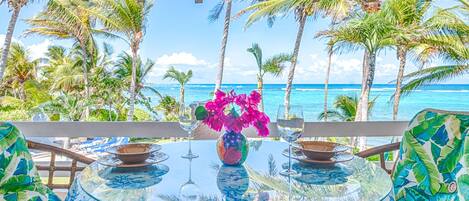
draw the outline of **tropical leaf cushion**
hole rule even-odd
[[[469,125],[469,114],[454,113],[432,110],[425,110],[420,112],[413,118],[404,134],[400,147],[399,158],[392,176],[394,187],[395,199],[398,200],[414,201],[419,200],[452,200],[456,201],[461,200],[469,200],[469,137],[467,137]]]
[[[0,122],[0,201],[48,201],[46,200],[53,201],[60,200],[52,191],[42,184],[39,175],[28,150],[26,141],[24,137],[16,127],[11,124]]]

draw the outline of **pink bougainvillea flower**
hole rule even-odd
[[[252,91],[249,96],[248,100],[251,105],[253,105],[257,106],[260,102],[262,97],[261,96],[259,93],[260,92],[254,91]]]
[[[237,132],[235,133],[240,133],[242,130],[244,126],[244,124],[240,118],[236,118],[231,115],[228,115],[225,120],[225,126],[227,130]]]
[[[223,158],[224,158],[224,162],[227,164],[232,164],[230,165],[236,164],[240,161],[242,156],[241,152],[237,150],[233,147],[231,147],[227,149]]]
[[[253,125],[257,130],[260,136],[266,136],[269,134],[268,125],[270,121],[266,114],[258,110],[257,106],[261,101],[261,95],[256,91],[251,92],[249,96],[245,94],[237,95],[233,90],[228,93],[218,90],[215,94],[215,99],[207,102],[205,105],[205,109],[207,110],[208,114],[206,118],[203,122],[215,131],[221,131],[222,127],[228,131],[232,131],[240,134],[243,129]],[[233,103],[239,107],[239,110],[234,110],[233,108],[229,108]]]
[[[226,97],[226,93],[220,90],[217,90],[215,93],[215,99],[221,99],[225,97]]]
[[[236,96],[234,100],[235,104],[239,106],[240,106],[241,109],[244,109],[246,107],[247,103],[247,98],[246,94],[241,94],[237,96]]]
[[[219,118],[221,117],[217,115],[209,115],[203,122],[212,129],[216,131],[221,131],[221,130],[223,127],[223,120]]]

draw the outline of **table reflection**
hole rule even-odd
[[[182,201],[190,201],[197,200],[199,199],[200,189],[198,185],[192,180],[192,158],[187,158],[189,165],[188,167],[189,171],[188,177],[188,181],[183,184],[180,188],[180,197]]]
[[[105,180],[105,184],[111,188],[120,189],[135,189],[146,188],[157,184],[162,181],[162,176],[166,174],[169,170],[168,166],[160,164],[161,165],[155,165],[143,167],[133,168],[104,167],[104,168],[98,171],[98,175]]]
[[[217,176],[217,186],[220,191],[223,195],[225,200],[229,201],[233,200],[249,200],[244,195],[247,190],[248,190],[249,186],[249,176],[244,166],[228,166],[224,165],[219,168]]]

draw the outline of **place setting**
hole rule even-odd
[[[105,180],[105,184],[109,187],[117,189],[136,189],[148,187],[160,183],[162,180],[162,176],[169,172],[169,167],[160,163],[170,158],[166,153],[161,152],[162,146],[157,144],[143,143],[130,143],[132,144],[117,145],[104,150],[109,154],[99,158],[97,161],[104,168],[99,168],[98,175]]]
[[[337,143],[332,142],[320,141],[301,141],[294,144],[292,148],[291,156],[288,155],[288,150],[283,150],[282,154],[287,157],[292,157],[294,159],[302,163],[320,166],[332,166],[336,164],[349,161],[353,159],[353,154],[349,153],[350,147]]]
[[[292,105],[288,106],[280,105],[278,109],[277,118],[277,126],[280,136],[289,143],[289,147],[282,151],[282,155],[288,158],[288,163],[282,165],[283,171],[280,172],[280,175],[290,177],[302,183],[313,184],[334,184],[345,183],[348,176],[353,174],[352,170],[345,165],[344,162],[350,161],[354,158],[353,154],[349,153],[350,147],[338,143],[322,141],[313,141],[305,140],[296,142],[302,135],[304,128],[303,110],[301,106]],[[292,159],[299,162],[293,164]]]

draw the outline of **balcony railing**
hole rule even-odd
[[[157,138],[166,137],[185,137],[188,135],[179,126],[178,122],[13,122],[23,133],[25,136],[32,137],[124,137],[153,137]],[[408,123],[407,121],[371,121],[367,122],[306,122],[304,136],[307,137],[346,137],[361,136],[372,137],[401,136]],[[194,131],[194,138],[199,139],[213,139],[217,137],[216,133],[205,126],[202,126]],[[269,125],[271,132],[271,137],[278,137],[275,124],[274,122]],[[244,134],[250,137],[257,137],[254,129],[250,128],[245,130]]]

